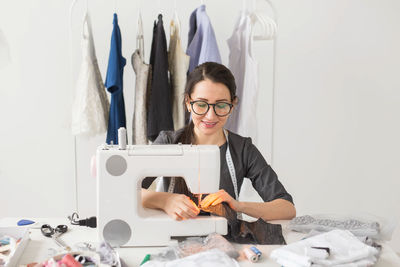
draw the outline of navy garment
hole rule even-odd
[[[162,130],[174,130],[172,114],[172,94],[169,82],[168,69],[168,57],[166,37],[163,25],[162,15],[158,15],[158,21],[154,23],[153,36],[150,59],[150,63],[152,70],[152,74],[150,90],[149,105],[147,117],[147,136],[150,141],[154,141]]]
[[[105,85],[107,89],[111,94],[111,103],[110,108],[108,125],[107,138],[106,142],[110,144],[112,140],[114,144],[118,144],[118,129],[121,127],[126,127],[125,107],[123,93],[123,69],[126,64],[126,59],[122,56],[121,47],[121,33],[118,25],[118,21],[117,14],[114,14],[113,24],[114,24],[112,33],[109,57],[106,79]]]

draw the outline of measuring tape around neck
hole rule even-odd
[[[226,156],[226,160],[227,164],[234,190],[235,195],[235,199],[238,201],[239,196],[238,191],[238,187],[236,173],[233,161],[231,155],[229,147],[229,143],[228,132],[226,129],[223,129],[227,144]],[[242,219],[242,214],[238,212],[237,213],[237,217],[238,219]]]

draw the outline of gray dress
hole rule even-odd
[[[132,66],[136,75],[135,92],[134,110],[132,126],[132,143],[140,145],[141,144],[148,144],[147,133],[147,106],[146,108],[147,98],[148,78],[150,69],[150,65],[144,63],[144,48],[143,31],[141,25],[141,20],[139,17],[139,27],[137,37],[137,41],[138,47],[131,57]]]

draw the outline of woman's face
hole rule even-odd
[[[225,116],[217,116],[214,110],[213,106],[210,106],[208,111],[203,115],[199,115],[193,112],[190,102],[195,101],[203,101],[209,104],[213,104],[220,103],[216,108],[223,112],[224,108],[229,110],[229,107],[222,103],[232,103],[230,93],[228,87],[221,83],[215,83],[208,79],[204,80],[199,82],[194,86],[193,91],[189,99],[186,100],[186,104],[187,108],[191,113],[194,126],[198,130],[205,135],[212,135],[222,130],[230,113]],[[206,104],[204,108],[207,108]],[[199,107],[203,107],[203,105]]]

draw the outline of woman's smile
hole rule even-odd
[[[208,128],[212,128],[219,122],[214,122],[202,120],[201,122],[204,127]]]

